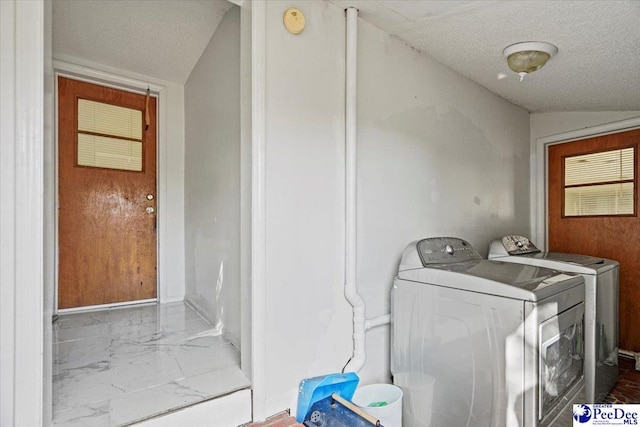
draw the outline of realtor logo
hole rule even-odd
[[[589,405],[580,404],[578,405],[574,405],[573,416],[574,420],[582,424],[588,422],[592,417],[592,411]]]
[[[604,426],[638,426],[640,417],[640,404],[595,404],[591,405],[585,404],[573,404],[573,427]]]

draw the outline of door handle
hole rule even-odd
[[[146,208],[146,213],[149,214],[153,214],[155,211],[156,210],[152,207],[150,206]]]

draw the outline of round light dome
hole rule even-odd
[[[521,76],[521,80],[526,75],[543,67],[551,57],[558,52],[558,48],[550,43],[542,42],[523,42],[510,45],[503,50],[503,55],[506,57],[509,68]]]

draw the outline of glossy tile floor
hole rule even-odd
[[[213,398],[222,394],[248,387],[250,383],[240,370],[240,356],[238,350],[221,336],[206,335],[211,326],[189,307],[181,303],[150,305],[62,315],[54,322],[53,399],[54,425],[111,426],[126,425],[168,411]]]

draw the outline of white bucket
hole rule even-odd
[[[402,427],[402,402],[403,392],[399,387],[389,384],[372,384],[357,388],[353,396],[352,402],[369,414],[378,419],[384,427]]]

